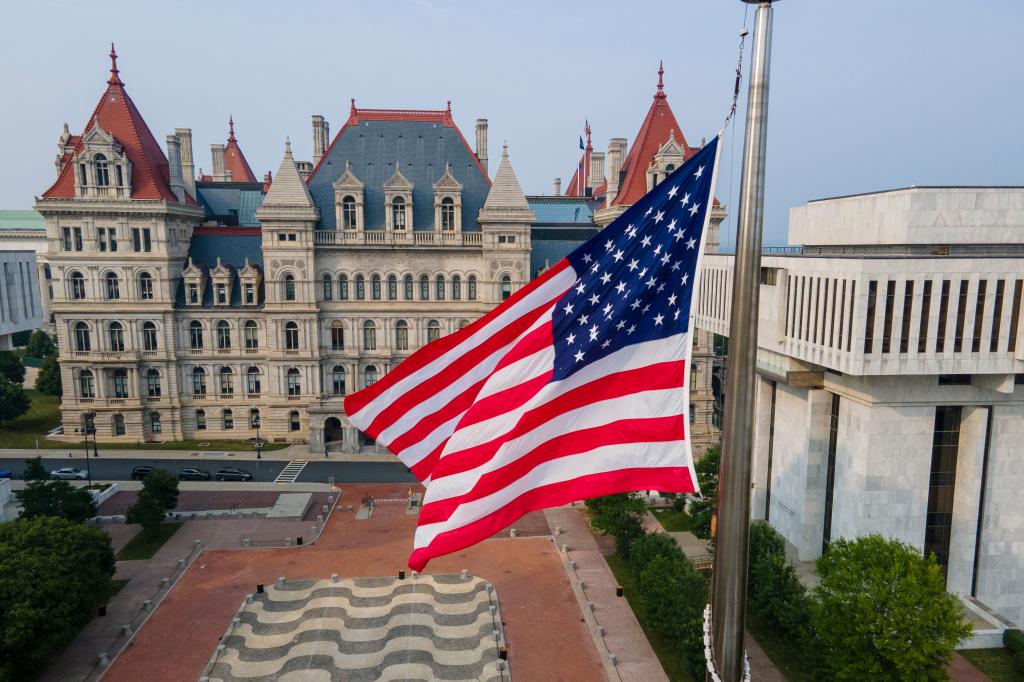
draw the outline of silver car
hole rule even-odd
[[[57,480],[85,480],[89,477],[86,471],[72,467],[67,467],[59,469],[50,472],[50,479]]]

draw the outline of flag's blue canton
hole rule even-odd
[[[567,256],[579,277],[574,285],[558,302],[553,312],[553,335],[555,347],[554,379],[565,378],[589,363],[631,344],[662,338],[688,330],[690,307],[706,213],[713,200],[710,193],[718,136],[607,227]]]

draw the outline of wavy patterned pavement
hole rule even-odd
[[[479,578],[453,575],[423,575],[404,580],[393,578],[360,578],[344,580],[296,581],[272,587],[248,601],[222,641],[224,649],[215,653],[206,673],[212,682],[271,681],[284,678],[362,681],[415,677],[443,680],[503,680],[499,660],[501,617],[493,585]]]

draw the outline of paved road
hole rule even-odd
[[[196,457],[184,459],[157,459],[141,457],[136,459],[104,459],[101,452],[100,458],[89,458],[89,467],[95,480],[129,480],[132,468],[141,464],[151,465],[176,473],[184,467],[197,467],[213,472],[222,467],[240,468],[253,474],[254,480],[272,482],[286,465],[286,461],[245,461],[235,462],[225,457]],[[327,482],[332,475],[336,483],[398,483],[415,482],[415,477],[399,462],[345,462],[321,460],[309,462],[298,477],[297,482]],[[45,468],[49,470],[66,467],[86,468],[86,459],[78,453],[73,457],[44,457],[42,461]],[[0,458],[0,470],[10,470],[19,479],[24,468],[24,458]]]

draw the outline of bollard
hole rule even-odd
[[[571,568],[575,570],[577,567],[576,561],[574,560],[569,560],[569,564]]]
[[[600,636],[605,636],[606,632],[605,626],[601,625],[597,625],[597,631]]]
[[[613,664],[611,665],[617,666],[618,661],[618,657],[614,654],[609,654],[609,661]]]
[[[332,573],[331,576],[331,583],[335,583],[339,582],[339,577],[337,573]]]
[[[562,531],[561,527],[555,527],[553,530],[553,534],[555,535],[559,535],[563,532]]]
[[[322,512],[325,516],[329,511],[329,505],[326,504],[322,506]]]
[[[285,584],[285,577],[280,575],[277,579],[276,586],[280,588],[284,586]]]
[[[235,617],[232,622],[236,626],[241,623],[241,618],[239,617]]]
[[[567,544],[563,544],[561,548],[563,552],[568,553],[570,550],[570,546]]]
[[[245,548],[251,547],[251,539],[249,538],[244,538],[243,543],[243,547],[247,547]]]
[[[109,660],[107,652],[100,652],[98,656],[99,658],[99,665],[105,667],[109,665]]]
[[[199,548],[202,546],[202,542],[200,539],[196,539],[195,541],[194,539],[194,546],[195,548]]]
[[[500,641],[500,632],[498,629],[494,629],[493,632],[493,637],[495,641]]]
[[[469,578],[469,574],[468,569],[463,568],[465,569],[462,569],[460,577],[464,580]]]
[[[616,596],[619,597],[623,597],[624,593],[624,587],[621,583],[616,586]]]
[[[517,531],[515,528],[511,528],[509,533],[509,537],[513,538],[517,537]]]
[[[497,610],[497,606],[492,604],[489,607],[490,612],[492,616],[496,614]]]
[[[162,587],[164,588],[168,587],[170,581],[170,577],[165,577],[163,578],[162,579]]]
[[[148,610],[150,607],[152,602],[151,599],[147,599],[143,601],[143,610]]]
[[[586,588],[586,584],[584,580],[582,580],[582,579],[578,581],[578,584],[581,589],[585,589]]]
[[[322,515],[318,515],[317,519],[317,523],[322,523],[324,519],[324,515],[320,514]]]
[[[286,537],[285,540],[285,546],[291,546],[292,542],[292,538],[290,537]]]
[[[264,593],[264,584],[262,583],[258,583],[256,588],[256,592],[260,594]]]
[[[253,595],[251,594],[247,594],[246,596],[245,603],[250,605],[253,601]]]
[[[587,601],[587,606],[591,611],[595,611],[595,606],[594,602],[590,601]]]
[[[506,661],[504,660],[500,660],[497,662],[498,670],[503,672],[506,668]]]
[[[185,563],[185,559],[179,559],[178,562],[178,568],[180,568],[184,567]]]
[[[130,624],[123,624],[121,627],[121,634],[126,636],[130,635],[132,631],[131,626]]]

